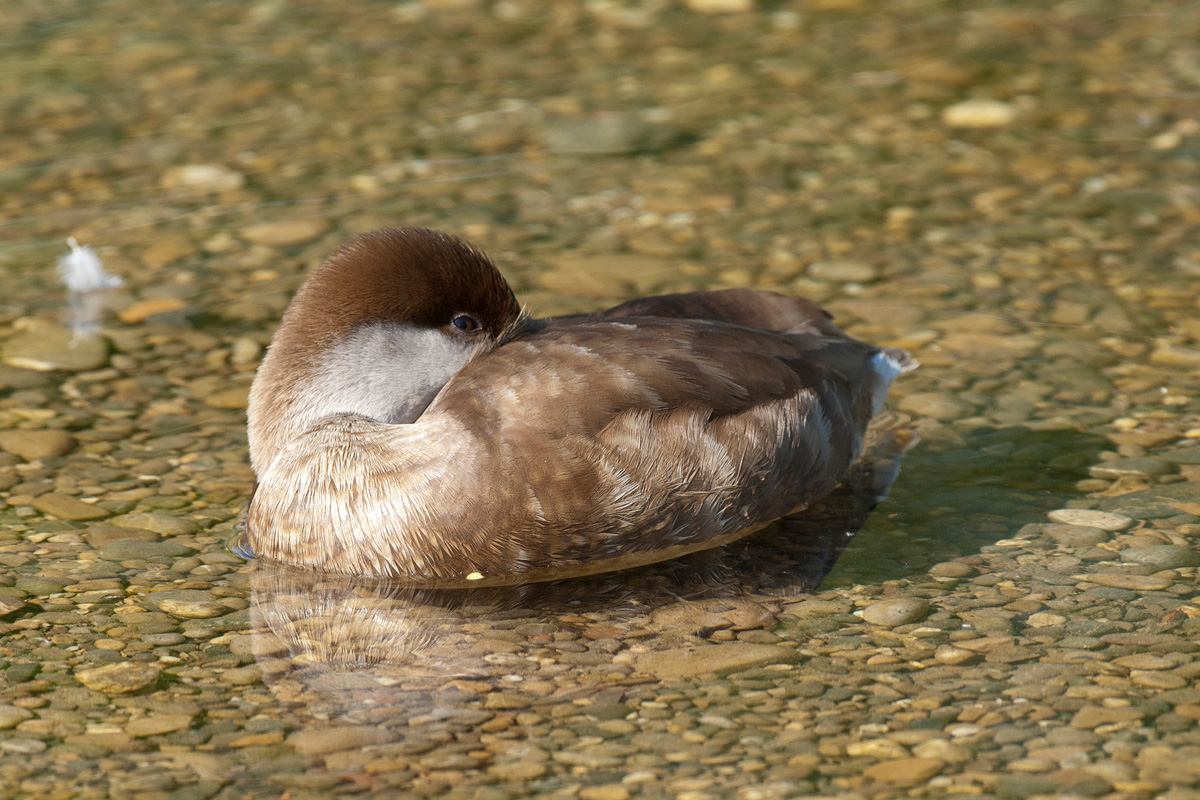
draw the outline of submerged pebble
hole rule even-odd
[[[1123,530],[1133,525],[1133,519],[1122,515],[1104,512],[1079,509],[1058,509],[1047,514],[1052,521],[1064,524],[1095,528],[1105,531],[1114,532]]]
[[[920,598],[902,598],[891,600],[887,600],[872,604],[862,610],[861,615],[864,620],[872,624],[887,627],[895,627],[915,622],[929,613],[931,606],[928,601]]]
[[[75,678],[88,689],[112,695],[134,693],[152,686],[158,681],[160,673],[159,669],[150,665],[128,662],[121,662],[96,668],[80,670],[75,673]]]

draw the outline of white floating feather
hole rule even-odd
[[[122,279],[107,272],[104,268],[101,259],[92,247],[79,245],[74,238],[69,238],[70,252],[58,260],[57,267],[60,278],[70,292],[90,292],[116,288],[123,285]]]

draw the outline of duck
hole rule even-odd
[[[528,583],[639,566],[732,542],[829,495],[859,457],[870,422],[881,410],[893,379],[917,365],[906,351],[859,342],[839,330],[828,312],[807,299],[748,289],[687,292],[637,299],[591,314],[535,319],[522,307],[502,274],[483,252],[453,235],[422,228],[391,228],[355,236],[330,255],[297,291],[284,313],[251,386],[247,411],[250,460],[256,478],[244,520],[243,550],[266,561],[322,572],[448,587]]]

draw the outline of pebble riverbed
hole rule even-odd
[[[1200,5],[1142,0],[947,4],[923,0],[666,0],[353,2],[338,4],[9,0],[0,19],[0,776],[0,798],[28,800],[380,797],[743,800],[912,797],[1200,799]],[[291,292],[326,254],[352,233],[397,223],[449,229],[485,247],[537,315],[593,310],[639,294],[744,285],[802,294],[828,306],[851,334],[912,350],[923,366],[897,383],[891,404],[910,449],[889,497],[870,516],[852,485],[819,510],[718,552],[588,581],[455,593],[340,582],[246,562],[228,547],[251,486],[243,422],[249,381]],[[105,315],[96,337],[73,337],[54,267],[70,237],[94,248],[125,285],[92,300]]]

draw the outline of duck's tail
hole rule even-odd
[[[920,364],[906,351],[898,347],[880,348],[871,358],[867,383],[863,388],[863,395],[870,395],[871,409],[870,417],[873,417],[881,411],[891,384],[899,375],[916,369]]]

